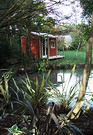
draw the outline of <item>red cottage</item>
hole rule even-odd
[[[48,57],[50,59],[59,58],[63,56],[57,56],[57,49],[56,40],[57,36],[54,36],[50,34],[45,33],[41,33],[31,32],[31,49],[33,56],[33,58],[46,58]],[[21,42],[23,51],[23,53],[26,53],[26,36],[22,36],[21,38]]]

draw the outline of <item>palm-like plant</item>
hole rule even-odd
[[[22,100],[29,100],[29,101],[32,105],[34,108],[42,106],[44,103],[45,102],[48,100],[49,96],[49,93],[45,90],[47,90],[45,86],[45,84],[49,76],[50,72],[50,70],[47,75],[46,74],[46,78],[44,73],[42,79],[41,84],[39,84],[39,80],[36,76],[36,80],[35,82],[30,80],[27,74],[26,75],[25,80],[26,81],[22,80],[23,84],[23,88],[20,89],[14,79],[13,80],[15,85],[17,89],[16,93],[15,91],[14,91],[16,95],[18,100],[20,100],[20,98],[18,94],[20,93],[22,98],[24,99]]]
[[[11,72],[12,74],[11,70],[8,72],[4,73],[0,79],[0,96],[1,106],[0,110],[4,109],[4,107],[10,103],[11,95],[9,89],[9,82],[11,78],[11,74],[12,76]]]
[[[69,80],[63,83],[63,78],[62,81],[62,90],[60,91],[61,90],[56,88],[58,87],[55,87],[49,80],[50,85],[49,85],[51,89],[51,93],[53,96],[59,103],[63,108],[67,109],[70,105],[76,98],[77,93],[78,91],[76,87],[77,83],[75,85],[71,86],[71,79],[75,70],[75,65],[71,71],[71,72]]]
[[[62,124],[60,126],[59,121],[60,117],[59,120],[54,113],[53,113],[55,105],[55,103],[52,108],[51,109],[50,111],[50,105],[49,105],[47,110],[46,121],[44,121],[44,126],[46,123],[46,132],[45,130],[44,134],[49,135],[53,132],[53,134],[58,135],[56,134],[63,135],[73,135],[71,134],[76,135],[78,133],[79,135],[83,135],[83,134],[79,128],[74,125],[67,123],[64,121],[68,118],[65,116],[64,120],[61,115]],[[19,101],[15,101],[15,103],[19,104],[29,111],[30,113],[30,115],[32,119],[29,125],[29,127],[26,132],[27,134],[28,135],[37,135],[42,134],[42,132],[40,124],[40,120],[41,120],[39,116],[39,111],[40,110],[36,109],[36,114],[32,106],[28,100],[24,101],[26,102]],[[7,128],[9,132],[15,133],[17,135],[20,133],[20,134],[22,133],[23,135],[23,132],[19,130],[17,126],[15,125],[10,128]],[[56,128],[54,131],[53,128],[51,126],[53,123],[52,124],[53,120],[56,126]]]

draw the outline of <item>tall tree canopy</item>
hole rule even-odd
[[[22,21],[26,21],[24,20],[30,17],[31,18],[37,15],[38,14],[47,12],[47,10],[46,10],[44,2],[40,1],[26,0],[10,0],[12,1],[8,0],[4,0],[4,1],[2,0],[0,4],[0,28],[5,27],[8,25],[11,25],[16,24],[20,22],[22,23]]]
[[[3,32],[3,34],[4,40],[8,40],[10,41],[6,41],[6,44],[10,42],[11,40],[11,43],[9,44],[15,44],[15,42],[12,42],[12,39],[15,38],[16,38],[15,40],[20,42],[20,40],[19,40],[22,35],[30,35],[31,30],[32,31],[41,32],[52,32],[55,24],[54,19],[50,18],[47,17],[48,12],[50,12],[52,4],[48,5],[48,7],[46,7],[45,1],[39,0],[1,0],[0,3],[0,30],[1,36]],[[27,52],[31,50],[30,47],[30,41],[31,43],[30,39],[28,45],[27,49],[28,48]],[[3,46],[3,40],[0,44],[0,48],[4,47]],[[21,43],[17,43],[18,44],[14,46],[18,47],[16,46],[19,44]],[[3,51],[2,53],[2,57],[4,57],[3,55]],[[29,53],[26,54],[30,54],[30,51]],[[29,31],[29,32],[26,31],[30,30]],[[55,1],[54,4],[56,3]],[[28,38],[27,39],[28,41]],[[21,49],[21,46],[20,47]]]
[[[83,16],[90,17],[91,17],[91,16],[93,12],[93,0],[80,0],[81,7],[83,8]]]

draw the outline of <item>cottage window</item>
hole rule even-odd
[[[55,48],[55,44],[54,40],[51,40],[51,48]]]

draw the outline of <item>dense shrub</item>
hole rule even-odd
[[[78,48],[80,51],[84,46],[85,48],[86,42],[86,41],[83,36],[82,33],[78,33],[73,39],[71,48],[69,49],[74,50],[76,50]]]
[[[9,58],[10,54],[9,44],[9,40],[7,40],[4,36],[0,35],[0,65],[5,64],[7,59]]]
[[[0,64],[3,68],[3,64],[4,66],[7,65],[7,61],[10,59],[16,58],[16,59],[20,60],[22,57],[22,51],[20,43],[22,42],[17,39],[19,38],[12,37],[6,38],[6,35],[2,34],[4,35],[0,35]]]
[[[70,49],[72,45],[70,42],[65,41],[64,44],[64,49],[66,50],[70,50]],[[59,41],[58,44],[58,48],[57,46],[58,50],[59,51],[63,51],[62,43]]]

